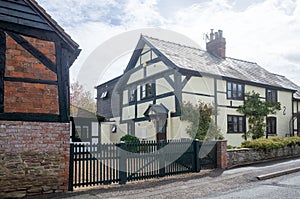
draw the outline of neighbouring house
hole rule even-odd
[[[103,121],[104,117],[97,117],[95,113],[89,111],[71,104],[71,127],[70,136],[71,140],[70,141],[74,143],[87,144],[95,144],[100,143],[99,122]]]
[[[260,94],[262,100],[281,102],[281,110],[274,115],[269,115],[266,119],[266,134],[271,135],[290,136],[299,133],[299,108],[299,87],[285,77],[269,72],[257,64],[252,62],[226,57],[226,42],[220,29],[217,33],[211,32],[209,40],[206,45],[206,51],[199,49],[142,35],[122,76],[116,78],[97,87],[97,113],[106,117],[111,121],[111,126],[116,125],[118,136],[113,137],[118,138],[125,134],[131,134],[146,140],[158,140],[188,138],[186,131],[188,123],[181,120],[181,110],[180,105],[184,102],[190,102],[195,104],[201,101],[208,104],[214,104],[219,114],[214,116],[214,121],[218,126],[230,145],[240,145],[243,140],[242,136],[247,130],[248,122],[244,115],[237,112],[237,108],[244,103],[245,93],[254,91]],[[101,134],[108,136],[113,132],[102,129]],[[119,141],[113,138],[112,142]]]
[[[69,91],[69,68],[80,53],[79,47],[61,27],[33,0],[0,0],[0,198],[18,198],[32,195],[66,191],[68,187],[70,139],[70,114]]]

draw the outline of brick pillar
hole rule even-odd
[[[218,141],[217,144],[217,168],[222,169],[226,169],[227,167],[227,140],[223,140],[225,141]]]

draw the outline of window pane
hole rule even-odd
[[[237,98],[237,84],[233,83],[233,87],[232,96],[233,98]]]
[[[147,84],[147,91],[146,96],[151,96],[152,94],[152,85],[151,84]]]
[[[244,132],[244,131],[243,127],[244,123],[243,117],[239,117],[239,132]]]
[[[141,97],[141,98],[145,98],[146,96],[146,85],[142,85],[141,90],[142,88]]]
[[[241,84],[239,84],[238,87],[238,97],[241,98],[242,98],[243,94],[243,88]]]
[[[228,98],[232,98],[232,91],[230,90],[228,90],[227,94]]]
[[[227,98],[232,98],[232,86],[231,82],[227,82]]]
[[[89,138],[89,133],[88,135],[89,129],[89,127],[87,126],[83,126],[82,129],[82,138]]]
[[[233,117],[233,125],[234,127],[233,128],[234,132],[238,132],[238,118],[237,117]]]
[[[132,102],[136,100],[136,90],[132,90],[130,91],[129,102]]]

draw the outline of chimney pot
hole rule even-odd
[[[222,38],[223,36],[223,31],[222,30],[218,30],[219,38]]]
[[[226,41],[224,37],[223,36],[223,32],[222,30],[218,30],[218,32],[214,32],[211,28],[210,39],[206,44],[206,48],[207,52],[216,56],[220,57],[224,59],[226,58],[225,53],[226,55]]]
[[[211,41],[215,38],[214,37],[213,29],[211,29],[210,37],[210,41]]]
[[[219,32],[215,32],[215,39],[218,39],[219,38],[218,33]]]

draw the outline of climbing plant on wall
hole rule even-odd
[[[248,130],[243,136],[244,139],[247,140],[247,138],[251,136],[253,140],[254,139],[260,138],[264,136],[265,130],[265,124],[264,119],[267,115],[271,114],[275,114],[277,110],[281,110],[281,104],[278,102],[274,102],[262,101],[260,98],[260,94],[253,91],[252,92],[251,94],[250,92],[245,94],[245,99],[246,97],[244,104],[237,109],[238,112],[244,114],[248,119]]]
[[[216,114],[216,111],[212,105],[201,102],[195,105],[189,102],[186,102],[181,105],[181,114],[182,112],[181,119],[190,123],[186,129],[187,133],[188,134],[193,138],[201,140],[213,140],[224,139],[224,138],[221,133],[220,130],[215,124],[212,118],[212,114]]]

